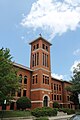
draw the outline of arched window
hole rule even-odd
[[[22,83],[22,74],[20,74],[19,77],[19,82]]]
[[[48,105],[48,97],[46,96],[45,95],[43,103],[44,107],[47,107]]]
[[[24,76],[24,84],[27,84],[27,76]]]

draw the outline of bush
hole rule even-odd
[[[58,102],[54,102],[53,104],[53,108],[59,108],[59,103]]]
[[[67,108],[59,108],[59,111],[64,111],[62,112],[69,114],[67,115],[74,114],[75,114],[75,110]]]
[[[37,117],[44,116],[56,116],[57,114],[57,110],[52,108],[46,107],[42,107],[44,108],[36,108],[33,110],[31,112],[32,115]]]
[[[75,114],[75,110],[71,109],[70,108],[67,112],[68,115],[73,114]]]
[[[27,108],[31,108],[31,103],[30,99],[29,99],[26,97],[22,97],[18,99],[16,103],[17,103],[17,109],[20,109],[25,110]]]

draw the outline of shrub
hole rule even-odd
[[[20,109],[25,110],[27,108],[31,108],[31,103],[30,99],[29,99],[26,97],[22,97],[18,99],[16,103],[17,103],[17,109]]]
[[[75,114],[75,110],[71,109],[70,108],[67,112],[68,115],[73,114]]]
[[[58,102],[54,102],[53,104],[53,108],[59,108],[59,103]]]
[[[56,116],[57,114],[57,110],[52,108],[46,107],[42,107],[44,108],[36,108],[33,110],[31,112],[32,115],[37,117],[44,116]]]
[[[75,114],[75,110],[67,108],[59,108],[59,111],[64,111],[62,112],[69,114],[67,115],[74,114]]]

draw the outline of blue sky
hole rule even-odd
[[[53,76],[61,79],[62,78],[66,80],[69,80],[72,74],[72,68],[77,65],[76,64],[80,62],[80,0],[32,0],[21,0],[23,1],[17,0],[12,0],[14,1],[8,0],[0,0],[0,48],[4,47],[5,48],[9,48],[12,56],[13,56],[13,61],[24,65],[29,67],[30,65],[30,47],[28,43],[32,40],[36,39],[39,35],[41,33],[44,38],[48,40],[52,43],[51,50],[51,68],[52,74]]]

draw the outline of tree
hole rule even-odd
[[[66,87],[68,88],[66,89],[72,93],[70,99],[71,97],[71,101],[73,101],[75,105],[78,105],[79,104],[78,95],[80,92],[80,62],[75,69],[74,67],[73,73],[73,77],[72,75],[71,80],[72,85],[70,87]]]
[[[12,90],[13,91],[18,89],[19,82],[18,84],[17,70],[15,69],[11,60],[12,58],[10,52],[10,50],[6,48],[7,49],[2,48],[1,50],[0,48],[0,104],[1,102],[2,101],[6,99],[7,100],[11,99],[10,98]]]
[[[31,108],[31,102],[29,98],[25,97],[21,97],[17,100],[16,104],[17,102],[17,109],[20,109],[25,110],[27,108]]]

